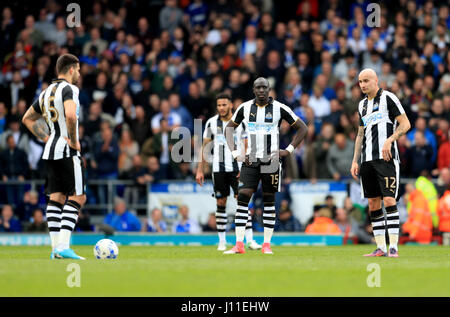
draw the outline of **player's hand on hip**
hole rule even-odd
[[[391,151],[392,142],[388,139],[384,142],[382,149],[382,155],[384,160],[387,161],[391,160],[392,156]]]
[[[245,160],[245,155],[244,155],[238,150],[234,150],[233,152],[232,150],[232,155],[234,159],[238,162],[244,162]]]
[[[246,158],[245,155],[240,155],[236,158],[237,162],[241,162],[241,163],[245,162]]]
[[[70,146],[76,150],[80,152],[81,152],[81,146],[79,141],[77,141],[74,145],[73,142],[71,146],[69,143],[69,147]]]
[[[352,162],[351,168],[350,170],[352,177],[356,180],[358,180],[359,172],[359,166],[357,162]]]
[[[204,182],[204,174],[202,172],[198,172],[196,176],[196,180],[197,184],[200,184],[198,185],[202,186]]]
[[[286,157],[290,155],[290,152],[286,150],[279,150],[279,156],[282,157]]]
[[[81,152],[81,146],[79,141],[78,141],[75,143],[72,142],[69,138],[65,138],[66,142],[67,141],[68,146],[76,150]]]

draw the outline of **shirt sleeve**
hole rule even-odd
[[[205,129],[203,133],[203,138],[206,139],[212,139],[211,123],[209,119],[206,124]]]
[[[400,115],[404,114],[405,112],[398,98],[393,94],[387,94],[386,97],[386,101],[389,114],[391,117],[395,118]]]
[[[290,125],[292,125],[299,119],[297,115],[288,107],[284,105],[281,105],[280,110],[281,119],[283,119],[287,121]]]
[[[42,114],[41,108],[40,105],[40,98],[36,98],[36,99],[32,104],[32,108],[33,106],[34,111],[40,114]]]
[[[245,122],[241,122],[243,123],[238,127],[240,135],[240,139],[243,140],[244,140],[248,138],[247,132],[247,128]]]
[[[233,115],[232,119],[231,119],[234,123],[239,124],[241,123],[244,118],[244,107],[242,104],[236,111]]]
[[[74,100],[74,92],[71,86],[69,85],[67,85],[63,88],[62,93],[62,98],[63,102],[67,101],[68,100]]]
[[[361,110],[360,112],[361,104],[364,101],[360,101],[357,108],[359,120],[359,125],[360,127],[364,127],[364,123],[362,119]]]

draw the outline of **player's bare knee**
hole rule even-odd
[[[383,198],[384,206],[387,207],[396,205],[396,199],[392,197],[385,197]]]
[[[85,204],[87,200],[87,199],[86,195],[80,195],[79,198],[80,196],[80,200],[79,202],[81,206],[85,205]]]
[[[225,197],[223,198],[217,198],[217,205],[220,206],[226,206],[227,198]]]
[[[238,204],[238,205],[243,206],[248,206],[249,202],[250,201],[252,192],[249,193],[251,194],[248,194],[249,192],[245,190],[240,190],[237,198]]]
[[[52,201],[57,202],[63,205],[65,205],[64,204],[66,200],[66,196],[64,194],[57,192],[59,193],[54,193],[50,194],[50,195],[49,199]]]
[[[375,198],[370,198],[368,199],[369,211],[372,211],[377,210],[381,208],[381,198],[379,197]]]
[[[244,188],[239,190],[238,197],[241,195],[244,195],[249,197],[249,200],[253,194],[253,190],[249,188]]]
[[[87,199],[86,200],[86,195],[79,195],[75,196],[70,196],[69,199],[70,200],[77,202],[81,207],[85,204]]]

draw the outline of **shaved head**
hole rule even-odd
[[[367,76],[378,79],[376,72],[372,69],[371,68],[367,68],[365,69],[364,69],[360,72],[359,77],[364,76],[364,77]]]
[[[258,78],[254,81],[254,85],[253,85],[254,87],[258,85],[256,84],[264,84],[268,86],[269,88],[270,84],[269,81],[267,81],[269,80],[263,77],[260,77]]]
[[[371,99],[375,96],[379,88],[378,83],[378,78],[376,73],[373,69],[367,68],[361,71],[358,78],[359,84],[362,91],[365,94]]]

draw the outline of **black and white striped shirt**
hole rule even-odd
[[[299,119],[289,107],[269,97],[269,104],[262,106],[257,106],[254,99],[241,104],[233,115],[232,120],[237,124],[245,123],[247,132],[248,146],[246,154],[252,159],[266,159],[279,150],[279,129],[282,119],[286,120],[291,126]]]
[[[48,88],[41,92],[39,96],[32,105],[35,111],[43,116],[50,130],[50,136],[46,144],[42,155],[42,159],[47,160],[56,160],[76,156],[81,156],[79,152],[69,147],[64,137],[68,138],[64,105],[64,101],[69,100],[73,100],[77,107],[76,109],[77,119],[79,115],[80,105],[78,97],[79,95],[79,88],[63,79],[56,79],[50,84]],[[76,131],[77,141],[78,139],[78,119],[77,122]]]
[[[362,144],[361,163],[373,160],[383,159],[382,152],[382,148],[384,143],[394,132],[397,126],[397,122],[395,118],[405,112],[398,98],[392,93],[384,90],[380,88],[374,98],[370,100],[367,97],[360,101],[358,108],[360,119],[360,126],[364,128],[364,136]],[[394,160],[399,161],[399,155],[396,141],[392,143],[391,153]]]
[[[213,172],[239,172],[242,163],[234,159],[228,146],[224,134],[225,128],[229,121],[222,121],[219,115],[215,115],[207,121],[203,135],[203,139],[211,139],[213,143]],[[237,150],[241,150],[243,145],[243,141],[246,137],[245,127],[244,125],[235,130],[234,139],[235,146]]]

